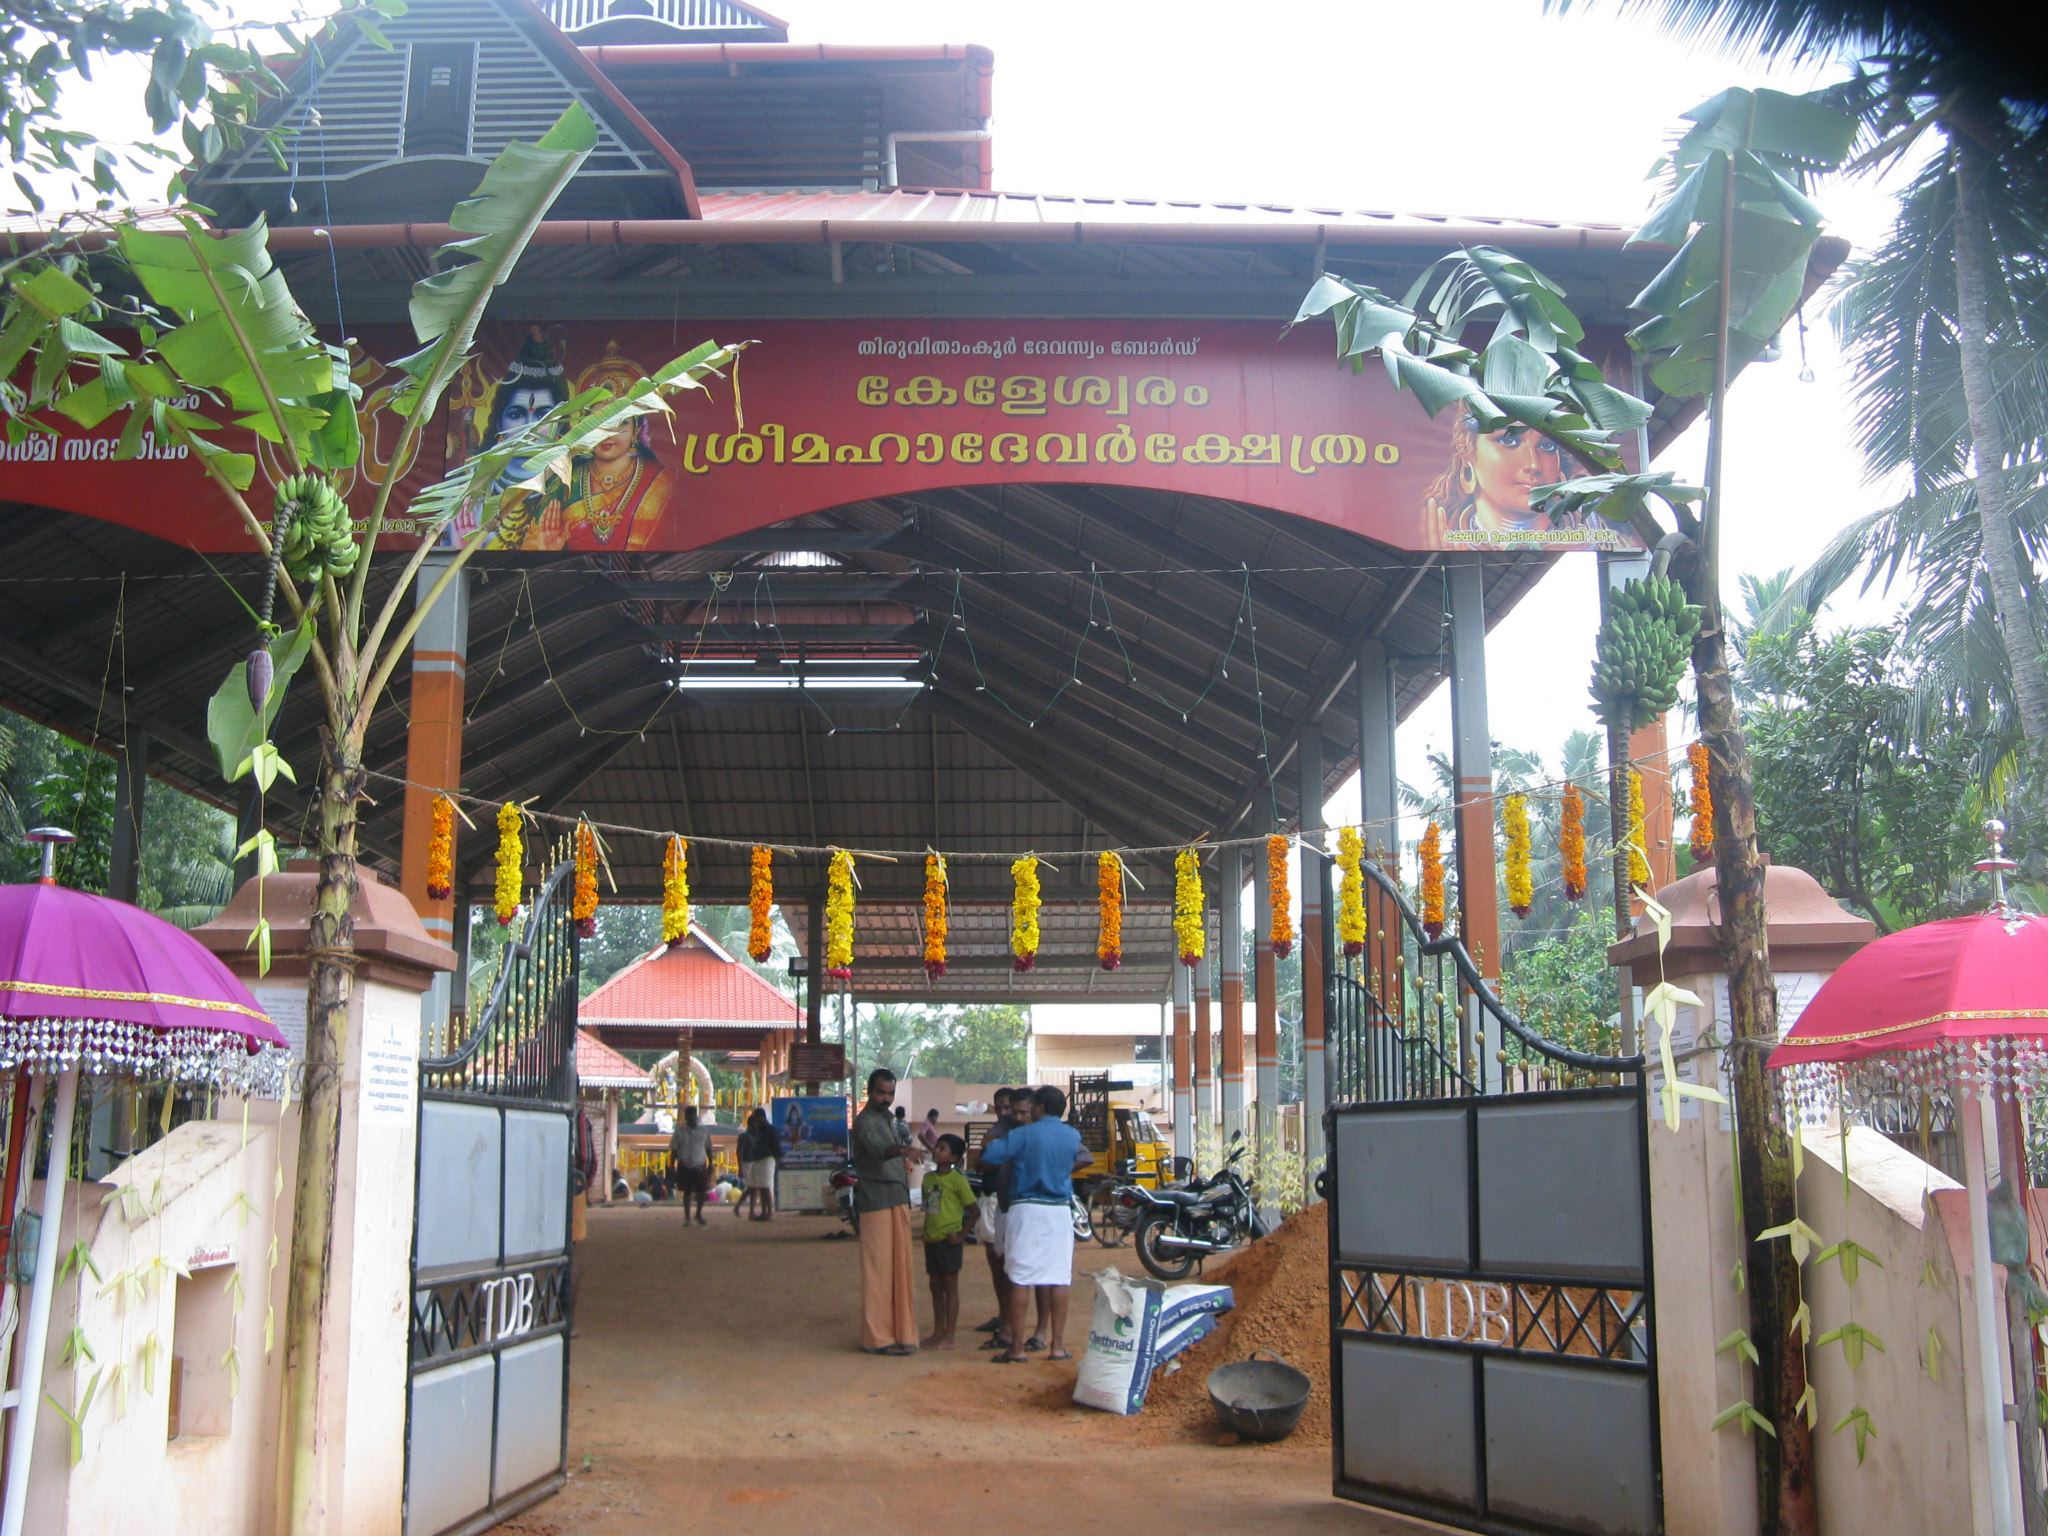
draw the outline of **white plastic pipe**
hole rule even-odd
[[[993,131],[985,121],[980,127],[973,129],[892,132],[885,136],[882,184],[885,189],[892,189],[898,186],[898,145],[905,143],[976,143],[993,140]]]
[[[1962,1084],[1955,1084],[1955,1102],[1963,1108],[1961,1122],[1969,1214],[1973,1285],[1973,1310],[1978,1340],[1978,1379],[1991,1510],[1993,1536],[2013,1536],[2013,1520],[2003,1368],[2006,1351],[1993,1294],[1995,1282],[1990,1249],[1988,1214],[1989,1189],[1986,1161],[1986,1118],[1992,1106],[1983,1098],[1965,1098]]]
[[[35,1266],[27,1313],[20,1336],[23,1351],[19,1396],[9,1428],[7,1473],[4,1507],[0,1507],[0,1536],[22,1536],[31,1469],[31,1455],[40,1408],[49,1316],[56,1279],[59,1227],[67,1178],[79,1069],[71,1066],[59,1075],[55,1087],[50,1161],[44,1184]]]

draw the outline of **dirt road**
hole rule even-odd
[[[530,1536],[655,1536],[696,1529],[978,1529],[990,1516],[990,1498],[1005,1494],[996,1527],[1013,1536],[1095,1529],[1119,1534],[1272,1532],[1368,1536],[1418,1528],[1330,1500],[1328,1450],[1290,1445],[1219,1447],[1210,1439],[1136,1446],[1132,1422],[1069,1404],[1074,1365],[993,1366],[968,1337],[957,1351],[891,1360],[858,1352],[856,1244],[824,1238],[835,1224],[814,1216],[753,1225],[713,1206],[705,1228],[685,1227],[674,1207],[593,1209],[582,1265],[569,1427],[571,1481],[563,1493],[497,1529]],[[969,1326],[994,1310],[984,1260],[970,1253],[961,1314]],[[1069,1347],[1086,1346],[1086,1285],[1077,1289]],[[1097,1270],[1117,1255],[1089,1245],[1080,1266]]]

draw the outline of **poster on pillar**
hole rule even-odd
[[[1571,472],[1552,443],[1525,429],[1487,433],[1455,406],[1431,418],[1377,368],[1353,373],[1336,364],[1326,330],[1229,320],[992,320],[699,321],[663,316],[660,325],[636,321],[487,327],[415,453],[408,485],[421,484],[585,390],[623,387],[704,339],[752,342],[728,377],[576,455],[539,489],[511,489],[537,467],[523,462],[508,470],[488,548],[525,553],[682,552],[786,519],[873,498],[1029,484],[1094,485],[1213,497],[1295,515],[1405,549],[1634,549],[1633,534],[1588,515],[1555,518],[1531,507],[1531,493]],[[93,431],[3,445],[12,498],[109,518],[207,552],[247,550],[248,537],[191,462],[117,461],[118,419]],[[387,370],[366,360],[364,463],[351,488],[361,494],[396,439]],[[387,328],[364,333],[371,357],[402,356],[410,339]],[[438,533],[445,543],[474,534],[486,510],[482,497]],[[385,527],[391,543],[409,543],[423,533],[400,507]]]

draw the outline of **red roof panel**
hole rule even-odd
[[[585,1030],[578,1029],[576,1061],[579,1086],[596,1088],[644,1089],[652,1086],[652,1078],[629,1060]]]
[[[632,1025],[703,1029],[729,1028],[755,1030],[764,1027],[796,1028],[801,1020],[797,1004],[717,944],[701,927],[693,925],[688,938],[677,946],[657,949],[628,965],[581,1001],[578,1020],[585,1025]]]

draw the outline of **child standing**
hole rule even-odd
[[[923,1181],[925,1267],[931,1286],[934,1321],[933,1332],[920,1343],[924,1349],[952,1349],[959,1308],[959,1278],[963,1267],[966,1213],[977,1208],[974,1193],[959,1165],[967,1150],[964,1140],[955,1134],[941,1135],[932,1150],[935,1166]]]

